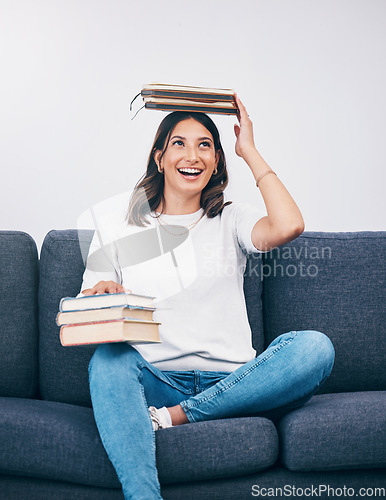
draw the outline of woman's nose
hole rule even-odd
[[[190,163],[196,162],[198,158],[198,154],[197,153],[196,148],[192,147],[188,148],[186,148],[186,151],[185,156],[186,160],[192,162]]]

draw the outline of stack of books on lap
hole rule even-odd
[[[144,86],[141,93],[146,109],[158,109],[166,111],[194,111],[198,112],[236,115],[238,111],[234,95],[234,90],[230,89],[218,89],[153,83],[149,85]]]
[[[56,321],[60,329],[60,341],[63,346],[68,346],[116,342],[143,343],[160,343],[158,328],[160,323],[153,320],[154,304],[154,297],[127,293],[121,293],[109,294],[102,294],[77,297],[66,297],[61,299]]]

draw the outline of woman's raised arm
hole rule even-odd
[[[253,124],[242,101],[235,95],[236,102],[239,110],[237,117],[240,125],[235,124],[234,129],[236,137],[235,153],[243,158],[250,168],[261,192],[267,211],[267,215],[256,222],[252,232],[252,242],[257,249],[267,251],[294,239],[304,231],[305,224],[301,213],[295,202],[277,175],[269,174],[272,170],[257,151],[254,141],[253,132]]]

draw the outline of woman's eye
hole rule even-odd
[[[177,144],[178,145],[183,145],[183,142],[180,140],[175,140],[173,143],[173,145]]]
[[[212,145],[207,141],[203,141],[201,144],[207,147],[209,147]]]

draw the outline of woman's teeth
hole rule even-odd
[[[184,168],[182,169],[178,169],[179,172],[183,175],[194,176],[198,176],[202,171],[198,169]]]

